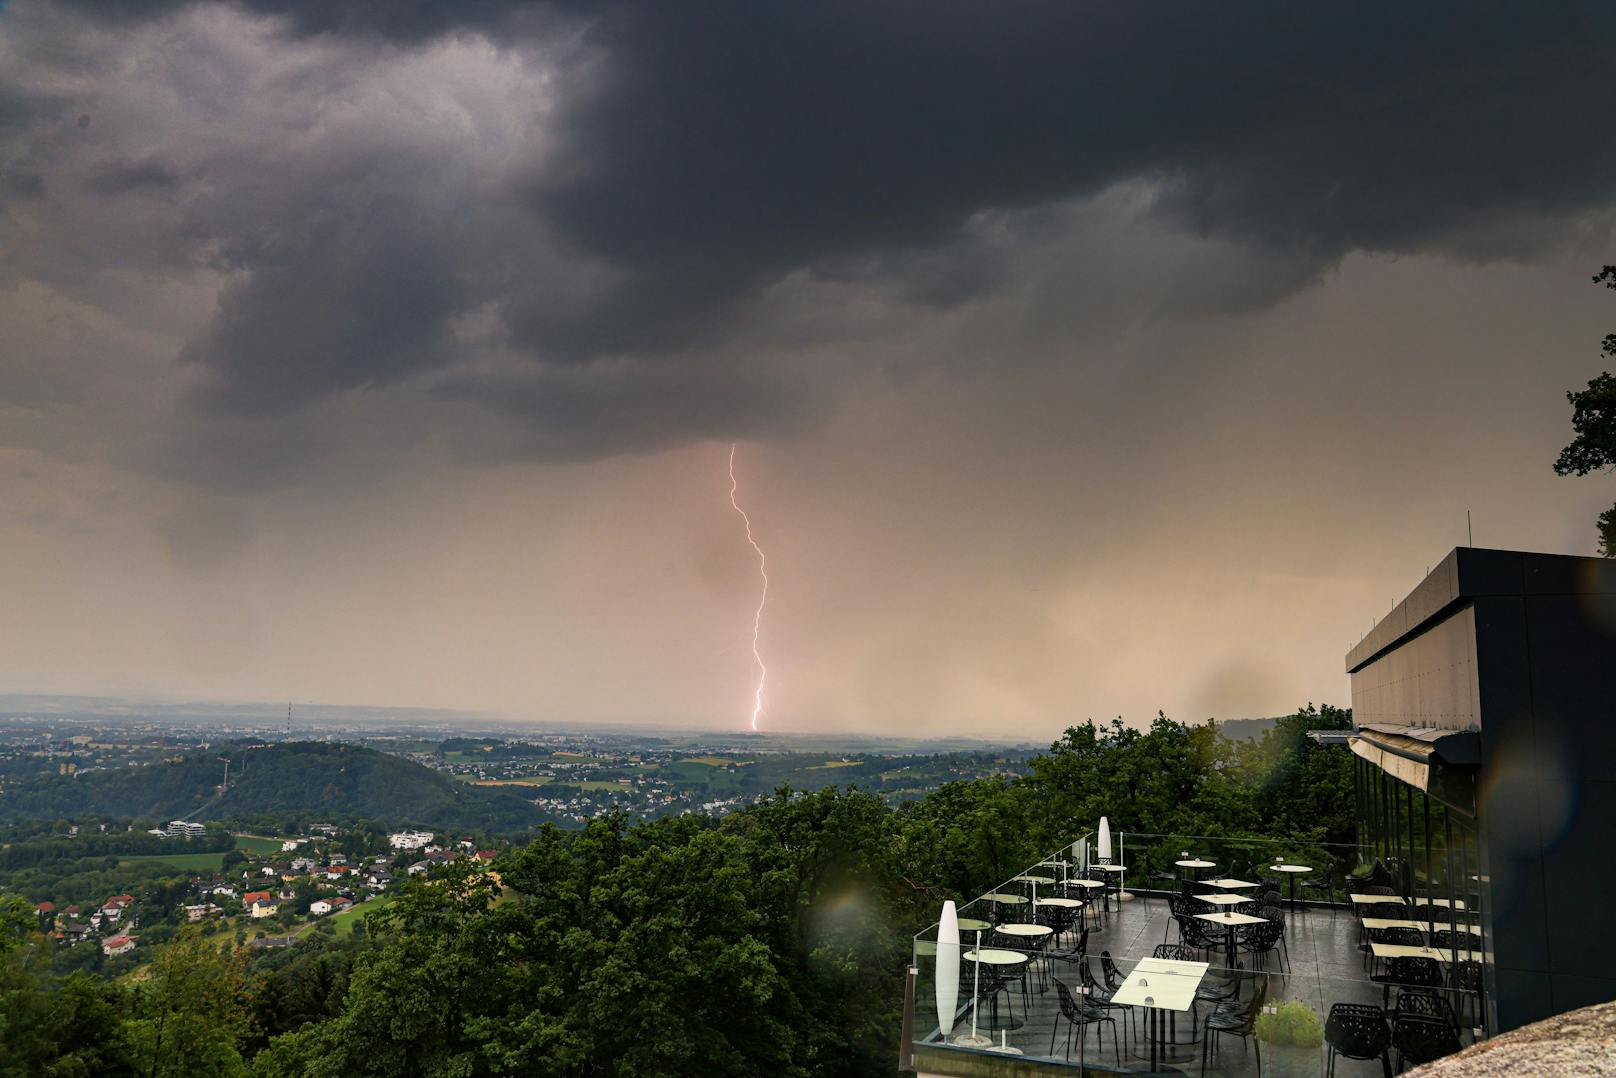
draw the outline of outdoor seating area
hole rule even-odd
[[[1153,867],[1162,855],[1139,836],[1128,836],[1137,863],[1152,862],[1144,889],[1125,886],[1135,867],[1117,855],[1104,862],[1088,836],[959,909],[945,908],[942,921],[917,937],[913,1047],[928,1073],[945,1073],[950,1052],[991,1053],[1006,1058],[1124,1073],[1232,1075],[1388,1075],[1457,1050],[1479,1038],[1481,942],[1465,902],[1429,892],[1397,894],[1395,887],[1335,869],[1343,851],[1330,851],[1328,867],[1288,855],[1231,865],[1219,849],[1191,850],[1166,869]],[[1328,885],[1303,889],[1302,880]]]

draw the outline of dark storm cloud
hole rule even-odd
[[[1030,2],[1026,3],[602,4],[245,1],[237,10],[278,17],[285,37],[367,52],[421,48],[451,36],[480,35],[515,55],[542,55],[555,68],[555,106],[534,122],[544,144],[500,159],[495,180],[448,189],[442,161],[405,153],[365,189],[301,187],[213,219],[220,233],[204,237],[233,275],[212,323],[183,353],[211,374],[201,401],[239,413],[274,414],[339,392],[385,386],[443,369],[456,399],[517,400],[536,428],[534,451],[570,457],[725,430],[705,409],[716,398],[734,415],[787,396],[759,369],[739,374],[690,357],[717,352],[761,295],[794,272],[889,283],[898,267],[924,265],[903,298],[942,309],[1003,287],[1004,276],[973,264],[967,226],[983,212],[1023,211],[1094,195],[1122,182],[1148,185],[1158,222],[1270,252],[1283,271],[1242,290],[1247,297],[1278,298],[1355,249],[1526,258],[1566,219],[1609,203],[1616,174],[1616,126],[1607,122],[1602,85],[1616,55],[1616,13],[1604,5],[1348,5]],[[516,394],[503,382],[476,390],[454,319],[490,311],[501,347],[534,367]],[[587,388],[557,372],[624,358],[646,387]],[[177,172],[153,156],[98,173],[108,188],[164,183]],[[125,2],[75,6],[97,18],[139,22],[192,5]],[[608,412],[656,399],[672,418],[641,425],[613,422]],[[450,222],[483,214],[496,190],[505,227],[455,228]],[[1184,309],[1202,309],[1222,291],[1189,284]]]

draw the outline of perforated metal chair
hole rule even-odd
[[[1327,1062],[1327,1076],[1333,1078],[1336,1056],[1359,1060],[1381,1059],[1384,1071],[1390,1075],[1390,1057],[1391,1031],[1383,1009],[1370,1005],[1342,1002],[1333,1005],[1326,1021],[1324,1035],[1329,1047]]]

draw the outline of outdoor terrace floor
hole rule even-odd
[[[1269,1003],[1302,1000],[1324,1021],[1335,1002],[1382,1005],[1383,986],[1372,981],[1358,945],[1358,921],[1349,908],[1305,907],[1288,916],[1285,934],[1290,960],[1282,970],[1276,954],[1266,964]],[[1127,973],[1138,959],[1151,957],[1155,945],[1179,939],[1163,895],[1138,892],[1131,901],[1113,902],[1109,915],[1091,916],[1087,951],[1094,975],[1103,982],[1099,956],[1107,951]],[[1174,1016],[1178,1046],[1151,1072],[1142,1014],[1136,1035],[1130,1030],[1120,1062],[1107,1024],[1102,1051],[1092,1028],[1081,1056],[1091,1068],[1165,1074],[1202,1074],[1202,1047],[1198,1038],[1192,1045],[1188,1012]],[[1008,1043],[1030,1059],[1050,1059],[1051,1033],[1059,1025],[1052,1058],[1064,1061],[1065,1020],[1058,1020],[1057,994],[1045,975],[1030,971],[1026,1007],[1018,991],[1012,1005],[1020,1028],[1007,1032]],[[1316,1048],[1263,1044],[1261,1076],[1318,1076],[1325,1073],[1327,1045]],[[1219,1076],[1258,1076],[1254,1039],[1243,1048],[1238,1037],[1219,1037],[1217,1055],[1204,1073]],[[1335,1073],[1340,1078],[1381,1074],[1382,1062],[1336,1058]],[[1049,961],[1049,973],[1076,989],[1082,981],[1072,962]],[[1212,958],[1211,975],[1224,975],[1226,959],[1220,952]],[[967,1008],[951,1033],[956,1038],[971,1027]],[[1243,954],[1243,973],[1254,973],[1251,955]],[[974,932],[960,933],[966,950],[974,944]],[[1081,1058],[1074,1037],[1071,1062],[1075,1069]],[[1249,999],[1255,981],[1247,980],[1241,991]],[[983,1025],[988,1024],[988,1004],[983,1002]],[[1203,1020],[1211,1006],[1197,1007]],[[984,946],[1002,946],[984,937]],[[1128,1023],[1117,1013],[1118,1028]],[[1470,1043],[1468,1028],[1460,1038]]]

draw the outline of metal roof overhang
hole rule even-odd
[[[1472,730],[1459,731],[1439,728],[1370,724],[1361,727],[1348,743],[1351,751],[1393,777],[1468,812],[1474,809],[1463,804],[1470,798],[1458,798],[1451,782],[1439,781],[1435,784],[1443,789],[1433,789],[1433,772],[1439,777],[1456,769],[1471,772],[1480,762],[1479,732]]]

